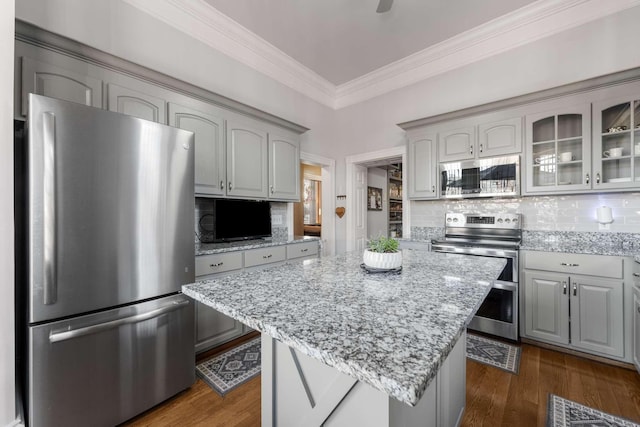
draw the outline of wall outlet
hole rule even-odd
[[[282,225],[282,221],[283,221],[282,215],[273,215],[272,218],[272,224],[275,225]]]

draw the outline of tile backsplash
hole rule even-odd
[[[195,198],[195,227],[194,231],[196,243],[200,242],[204,243],[212,241],[213,236],[214,218],[213,199],[209,198]],[[287,203],[272,202],[270,203],[272,222],[272,238],[279,239],[287,238],[288,234],[288,228]],[[277,214],[281,219],[281,224],[275,224],[273,219]]]
[[[523,217],[522,226],[524,230],[546,231],[617,232],[636,233],[640,231],[640,193],[628,193],[588,194],[575,195],[543,196],[497,199],[476,199],[424,201],[411,201],[411,226],[424,228],[429,227],[443,227],[445,212],[482,212],[493,213],[502,212],[521,213]],[[600,230],[596,218],[596,209],[601,206],[608,206],[612,208],[614,221],[607,230]]]

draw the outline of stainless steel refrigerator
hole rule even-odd
[[[128,116],[42,96],[30,95],[25,139],[16,143],[16,208],[18,256],[16,294],[21,394],[28,426],[107,426],[121,423],[192,385],[195,380],[193,301],[180,293],[181,285],[194,281],[194,146],[193,133]]]

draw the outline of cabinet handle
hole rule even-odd
[[[470,148],[470,154],[473,155],[473,145],[471,145]]]
[[[636,277],[640,277],[640,274],[638,273],[633,273],[633,276]]]
[[[560,265],[565,266],[571,267],[575,267],[579,266],[579,264],[567,263],[563,263],[565,262],[561,263],[560,264]]]
[[[435,186],[432,186],[432,193],[435,193]]]
[[[270,185],[270,190],[271,194],[274,194],[274,189],[273,184],[271,187]]]
[[[565,281],[562,282],[563,286],[563,294],[566,295],[567,293],[567,282]]]
[[[596,184],[599,184],[600,182],[600,173],[597,173],[596,176]]]
[[[223,262],[218,262],[220,263],[210,264],[210,267],[213,268],[219,267],[223,265]]]
[[[301,252],[307,252],[308,250],[308,248],[304,249],[301,249]]]
[[[640,313],[640,306],[638,306],[637,309],[638,313]]]
[[[228,184],[228,189],[231,190],[232,190],[232,184],[230,181]]]
[[[272,257],[272,254],[267,255],[263,256],[263,259],[267,259]]]
[[[224,189],[224,182],[222,179],[220,182],[220,187],[223,191]]]
[[[573,295],[576,296],[577,296],[577,286],[575,283],[573,286]]]
[[[480,147],[480,153],[484,152],[483,151],[483,144],[480,144],[479,149]]]
[[[587,172],[586,177],[586,184],[589,184],[590,182],[590,176]]]

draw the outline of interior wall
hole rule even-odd
[[[381,189],[382,197],[382,210],[378,211],[374,210],[367,210],[367,237],[370,238],[375,237],[380,235],[384,236],[388,236],[388,187],[387,170],[380,168],[367,168],[367,186]]]
[[[4,241],[0,248],[0,311],[1,315],[0,328],[0,338],[3,348],[0,354],[0,425],[12,425],[16,417],[15,388],[14,277],[14,247],[13,238],[14,234],[13,147],[13,67],[6,65],[13,63],[14,51],[14,1],[3,2],[0,18],[0,63],[5,64],[0,69],[0,150],[1,154],[0,159],[0,234]]]

